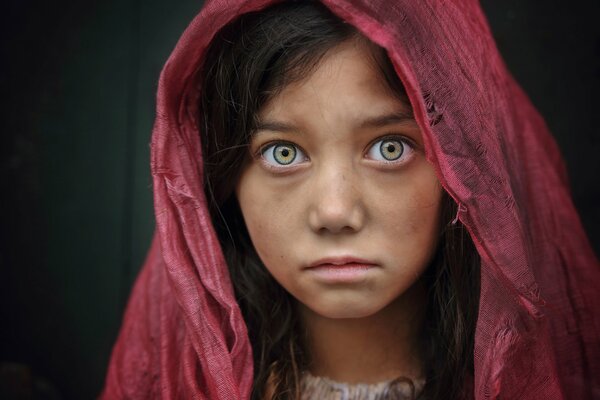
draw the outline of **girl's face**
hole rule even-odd
[[[430,262],[438,242],[442,189],[431,165],[426,161],[421,133],[407,105],[392,94],[365,44],[352,40],[343,43],[330,51],[311,75],[305,79],[288,85],[268,102],[259,114],[259,126],[250,144],[251,160],[243,171],[236,187],[236,194],[253,244],[260,258],[275,279],[296,299],[314,312],[329,318],[359,318],[375,314],[407,291],[417,280]]]

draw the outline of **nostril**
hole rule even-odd
[[[339,229],[332,230],[331,228],[326,227],[322,227],[319,231],[318,233],[321,234],[336,233],[334,234],[345,233],[351,233],[356,231],[353,227],[349,226],[344,226]]]
[[[353,199],[338,199],[334,202],[316,202],[309,216],[309,222],[312,230],[321,234],[328,233],[348,233],[360,230],[364,223],[364,219],[365,212],[360,202]]]

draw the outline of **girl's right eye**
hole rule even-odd
[[[298,164],[307,160],[307,158],[303,152],[295,145],[287,142],[277,142],[266,146],[261,149],[261,157],[270,167],[279,168],[286,167]]]

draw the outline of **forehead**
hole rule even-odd
[[[259,119],[276,115],[281,116],[297,117],[316,110],[323,110],[334,105],[341,110],[349,110],[345,117],[370,109],[377,109],[378,113],[409,112],[411,107],[400,95],[392,90],[386,78],[382,67],[377,58],[377,53],[373,46],[365,39],[352,39],[344,42],[329,50],[316,67],[304,78],[286,85],[263,106],[259,113]]]

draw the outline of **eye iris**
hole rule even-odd
[[[399,141],[393,140],[387,140],[382,142],[380,146],[380,153],[386,160],[391,161],[397,160],[402,155],[403,151],[403,145]]]
[[[293,162],[296,157],[296,151],[294,147],[289,145],[278,145],[274,147],[273,152],[274,159],[279,163],[283,165],[287,165]]]

